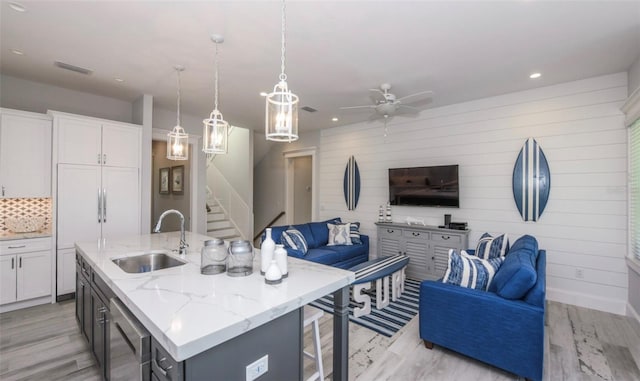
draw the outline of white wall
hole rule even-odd
[[[284,152],[289,151],[312,147],[319,147],[320,143],[320,131],[305,131],[299,133],[300,137],[297,141],[290,143],[275,143],[270,150],[258,164],[254,167],[254,231],[256,235],[259,232],[274,218],[281,212],[285,210],[285,179]],[[254,133],[254,140],[265,139],[265,135],[260,133]],[[319,215],[317,210],[315,214]]]
[[[371,256],[376,252],[375,222],[380,204],[386,203],[388,195],[387,168],[394,167],[459,164],[461,195],[460,208],[393,207],[393,221],[402,221],[408,216],[424,218],[429,225],[441,225],[444,213],[452,213],[452,221],[467,221],[471,230],[470,246],[474,246],[482,232],[508,233],[512,242],[524,233],[537,237],[541,248],[547,250],[547,297],[552,300],[623,314],[627,303],[627,268],[624,260],[627,250],[627,137],[620,108],[627,96],[627,74],[621,73],[494,97],[423,111],[417,119],[395,118],[389,126],[389,135],[384,139],[382,123],[363,123],[323,130],[321,134],[320,187],[320,214],[322,218],[341,216],[345,221],[361,221],[363,233],[372,236]],[[535,137],[545,153],[551,169],[551,193],[546,209],[538,222],[523,222],[516,209],[511,187],[513,167],[520,148],[528,137]],[[355,211],[347,211],[342,192],[344,168],[350,155],[355,155],[360,169],[362,185],[359,204]],[[583,278],[577,277],[577,269],[582,272]]]
[[[233,127],[228,137],[228,153],[223,155],[215,155],[212,163],[226,179],[229,183],[236,191],[240,197],[251,209],[253,205],[253,160],[252,131],[244,128],[237,127]],[[208,182],[212,178],[208,175]]]
[[[640,89],[640,55],[635,61],[630,68],[628,72],[628,92],[630,96],[635,90]]]
[[[9,108],[41,113],[45,113],[49,110],[59,111],[132,123],[132,103],[116,99],[32,81],[5,75],[0,75],[0,106]]]

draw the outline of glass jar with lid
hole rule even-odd
[[[222,273],[226,271],[226,264],[228,253],[227,249],[225,246],[224,240],[216,238],[205,241],[202,249],[201,250],[201,274],[209,275]]]
[[[246,240],[236,240],[231,242],[228,250],[229,254],[227,258],[227,275],[237,277],[250,275],[253,271],[253,248],[250,241]]]

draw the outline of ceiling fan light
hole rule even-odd
[[[223,118],[222,114],[216,109],[214,109],[208,118],[203,120],[204,125],[204,129],[203,152],[210,154],[226,154],[228,151],[228,134],[229,124]]]
[[[273,92],[267,95],[266,99],[265,134],[267,140],[279,142],[291,142],[298,139],[298,108],[299,98],[289,90],[285,81],[280,81],[274,88]]]
[[[167,159],[174,160],[188,160],[188,150],[189,146],[188,141],[188,135],[185,131],[181,126],[177,125],[173,129],[170,133],[167,134]]]

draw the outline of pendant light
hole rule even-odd
[[[298,104],[299,98],[289,90],[286,81],[287,77],[285,73],[285,33],[286,29],[285,2],[283,0],[282,5],[282,16],[281,73],[279,77],[279,81],[274,87],[273,92],[267,95],[266,100],[265,134],[267,140],[279,142],[291,142],[298,139]]]
[[[223,43],[225,39],[220,35],[215,34],[211,36],[211,40],[215,43],[216,48],[215,53],[215,92],[214,109],[210,114],[209,118],[203,120],[204,126],[204,131],[203,152],[210,154],[227,154],[229,123],[224,120],[222,115],[218,108],[218,44]]]
[[[188,160],[188,135],[181,125],[181,116],[180,112],[181,100],[181,95],[180,72],[184,71],[184,67],[180,65],[176,65],[174,68],[177,74],[177,85],[178,89],[177,98],[177,124],[167,136],[167,159],[174,160]]]

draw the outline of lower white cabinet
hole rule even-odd
[[[33,239],[13,240],[0,242],[0,262],[2,278],[0,282],[0,304],[8,304],[51,295],[51,238],[46,238]]]
[[[76,262],[75,255],[75,249],[65,249],[57,251],[57,296],[74,293],[76,288],[76,281],[75,276],[76,272],[75,263]]]

